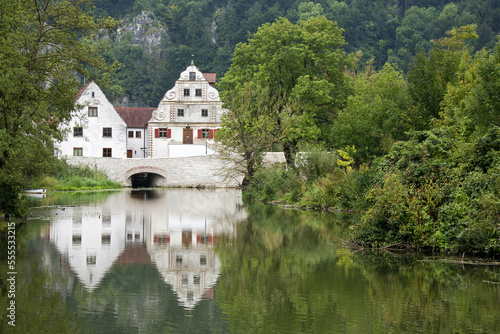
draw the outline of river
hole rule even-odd
[[[289,210],[262,204],[245,205],[239,190],[169,189],[165,190],[82,193],[51,193],[39,198],[31,198],[31,218],[15,227],[15,266],[8,268],[7,231],[2,231],[0,263],[2,295],[0,328],[2,333],[378,333],[500,333],[500,266],[445,263],[427,257],[356,251],[343,244],[349,229],[349,216]]]

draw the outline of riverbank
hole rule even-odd
[[[35,189],[42,188],[53,191],[69,191],[92,190],[121,189],[122,185],[119,183],[111,180],[103,173],[85,166],[72,166],[63,161],[56,161],[50,171],[39,178],[31,182],[30,188]]]
[[[442,133],[429,133],[408,142],[397,145],[390,153],[371,167],[363,166],[356,168],[337,165],[331,154],[324,154],[322,159],[315,158],[293,169],[277,165],[260,169],[245,192],[246,199],[283,205],[291,208],[351,213],[356,213],[360,217],[350,228],[349,241],[365,249],[379,249],[397,245],[412,251],[439,254],[476,256],[495,259],[500,257],[500,170],[494,159],[487,160],[484,147],[492,138],[484,137],[472,143],[461,152],[453,145],[444,146],[439,136],[449,140],[449,135]]]

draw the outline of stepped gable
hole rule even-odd
[[[151,118],[153,112],[157,108],[135,107],[114,107],[117,112],[126,123],[128,127],[133,128],[143,128],[147,127],[147,124]]]

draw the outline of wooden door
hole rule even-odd
[[[127,150],[127,158],[132,158],[133,152],[132,154],[132,150]]]
[[[183,129],[183,144],[193,144],[193,129],[185,129],[187,128]]]

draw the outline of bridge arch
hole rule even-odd
[[[162,168],[151,166],[139,166],[126,170],[124,177],[126,184],[127,184],[133,187],[141,187],[158,186],[162,186],[166,184],[167,178],[167,171]]]

